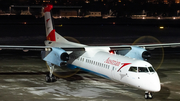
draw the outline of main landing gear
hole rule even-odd
[[[57,81],[57,80],[56,76],[53,75],[54,65],[50,64],[52,63],[46,63],[48,64],[50,73],[47,74],[45,78],[45,81],[48,82],[53,82]]]
[[[47,74],[45,78],[45,81],[48,82],[53,82],[57,81],[56,75],[55,77],[54,75],[50,76],[50,74]]]
[[[146,91],[145,94],[145,99],[152,99],[153,97],[152,93],[148,91]]]

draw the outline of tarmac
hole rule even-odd
[[[48,71],[45,63],[41,58],[39,52],[29,52],[25,53],[21,51],[5,51],[1,50],[0,53],[1,54],[0,61],[0,100],[3,101],[62,101],[119,101],[148,101],[144,97],[144,91],[111,81],[85,72],[80,72],[72,77],[65,79],[59,78],[56,82],[50,83],[45,83],[45,76]],[[161,84],[161,91],[153,94],[153,99],[148,99],[151,101],[178,101],[180,98],[180,79],[179,81],[180,73],[180,64],[179,60],[180,60],[179,48],[166,48],[165,51],[164,60],[161,66],[157,71],[160,78]],[[155,50],[154,54],[158,55]],[[155,61],[160,61],[158,60],[152,60]],[[157,57],[153,59],[158,59]]]

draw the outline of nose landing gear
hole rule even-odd
[[[152,93],[148,91],[146,91],[145,94],[145,99],[152,99],[153,97]]]

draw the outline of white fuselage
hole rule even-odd
[[[82,69],[83,70],[87,71],[105,78],[131,86],[135,87],[139,89],[145,90],[147,91],[156,92],[160,90],[160,81],[158,76],[156,72],[154,71],[149,72],[151,71],[148,68],[148,67],[152,67],[152,65],[145,61],[139,60],[134,59],[119,55],[109,53],[101,50],[96,52],[92,54],[92,50],[90,51],[77,51],[70,54],[70,59],[67,63]],[[130,70],[130,67],[137,68],[136,70],[140,68],[137,67],[140,67],[147,68],[147,70],[148,71],[142,72],[134,71]]]

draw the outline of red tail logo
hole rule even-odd
[[[55,36],[55,29],[53,29],[49,34],[47,37],[47,40],[52,41],[56,41]]]
[[[50,18],[46,20],[47,24],[48,22],[50,19]]]
[[[49,4],[44,8],[44,12],[50,12],[53,7],[54,6]]]

